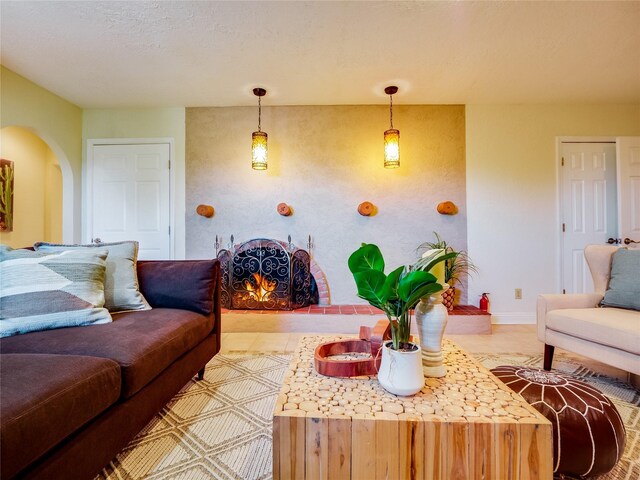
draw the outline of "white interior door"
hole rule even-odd
[[[585,246],[591,244],[605,244],[609,238],[617,238],[616,161],[616,143],[562,143],[561,191],[563,232],[562,261],[562,288],[565,293],[587,293],[593,291],[593,283],[583,252]]]
[[[640,248],[640,137],[617,137],[616,142],[617,146],[619,225],[619,239],[630,248]]]
[[[125,240],[137,240],[140,246],[139,259],[171,259],[170,222],[170,146],[167,142],[162,144],[93,145],[92,149],[90,175],[89,220],[91,241],[111,242]]]

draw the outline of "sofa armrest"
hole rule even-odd
[[[545,343],[546,317],[548,312],[553,310],[566,309],[595,308],[603,298],[603,295],[598,293],[589,293],[587,294],[543,294],[538,296],[537,301],[537,325],[538,339]]]

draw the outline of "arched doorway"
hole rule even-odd
[[[61,149],[54,143],[39,135],[31,129],[17,126],[8,126],[1,129],[1,157],[14,163],[13,230],[1,232],[2,242],[16,248],[30,245],[37,241],[61,242],[73,239],[73,178],[69,163]]]

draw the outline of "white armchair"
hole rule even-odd
[[[640,376],[640,311],[617,308],[599,308],[598,305],[603,298],[609,282],[613,253],[620,247],[605,245],[590,245],[585,248],[585,257],[593,278],[595,292],[587,294],[547,295],[539,295],[537,302],[537,319],[538,339],[545,343],[544,360],[544,370],[550,370],[555,346],[582,355]]]

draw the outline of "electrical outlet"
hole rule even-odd
[[[520,288],[516,288],[515,291],[515,299],[517,300],[521,300],[522,298],[522,289]]]

